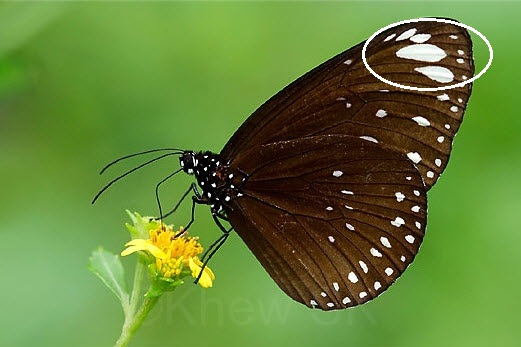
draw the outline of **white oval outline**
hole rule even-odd
[[[405,20],[390,24],[374,33],[365,43],[362,50],[362,59],[365,66],[371,74],[383,82],[392,86],[408,90],[423,91],[436,91],[447,90],[463,86],[476,80],[480,77],[487,71],[491,64],[493,59],[493,50],[491,45],[485,36],[475,29],[474,28],[463,23],[457,22],[451,20],[438,18],[419,18],[415,19]],[[487,64],[480,72],[472,78],[463,82],[447,86],[432,88],[426,88],[414,87],[406,85],[402,85],[388,80],[377,74],[368,64],[365,56],[368,44],[372,40],[379,34],[388,29],[403,24],[418,22],[422,22],[423,21],[433,21],[456,25],[469,30],[473,32],[477,35],[487,44],[489,51],[489,59]]]

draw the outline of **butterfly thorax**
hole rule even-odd
[[[210,205],[212,212],[216,213],[222,211],[237,196],[241,196],[240,184],[236,184],[238,175],[225,163],[221,159],[219,155],[208,151],[203,152],[185,151],[180,158],[180,164],[184,172],[190,175],[195,175],[197,181],[202,191],[197,198],[199,203]],[[239,181],[243,182],[244,178]]]

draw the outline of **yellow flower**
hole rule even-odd
[[[212,287],[212,282],[215,278],[214,274],[208,266],[203,266],[203,263],[199,260],[198,255],[203,252],[203,248],[199,242],[197,237],[189,237],[182,227],[179,231],[174,231],[172,227],[152,220],[149,224],[149,239],[133,239],[124,246],[128,247],[120,253],[123,257],[138,251],[142,251],[152,256],[151,263],[155,265],[155,271],[159,278],[170,283],[178,283],[181,278],[190,274],[197,279],[202,270],[202,273],[198,282],[202,287],[207,288]]]

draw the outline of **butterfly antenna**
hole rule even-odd
[[[121,179],[134,172],[145,166],[169,156],[175,155],[179,155],[181,153],[177,152],[171,152],[152,159],[135,167],[128,171],[122,174],[111,181],[106,185],[98,192],[94,198],[91,203],[94,204],[104,191],[106,191],[108,188]],[[121,157],[120,160],[122,160]],[[135,154],[138,155],[140,154]]]
[[[121,161],[134,157],[146,154],[162,151],[172,151],[176,153],[177,154],[182,154],[184,151],[180,149],[174,148],[160,148],[158,149],[153,149],[135,153],[121,157],[109,163],[104,167],[102,169],[99,174],[103,174],[108,168]]]

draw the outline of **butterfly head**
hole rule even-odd
[[[186,151],[182,153],[179,159],[180,161],[180,165],[184,172],[190,175],[194,174],[199,181],[201,179],[206,180],[204,177],[211,176],[215,177],[220,172],[221,162],[218,155],[209,151],[203,152]]]
[[[179,161],[180,159],[180,165],[184,172],[190,175],[194,174],[195,170],[199,163],[198,164],[198,160],[196,157],[196,153],[192,151],[186,151],[180,156]]]

